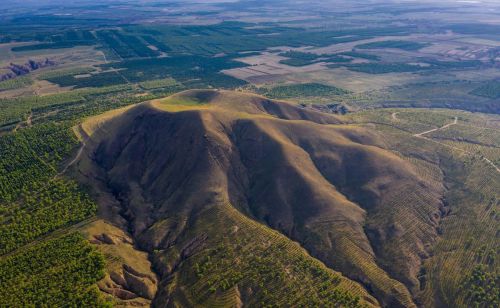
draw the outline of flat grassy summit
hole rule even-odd
[[[149,253],[155,271],[159,276],[158,290],[151,302],[158,305],[275,305],[282,306],[314,304],[324,306],[333,303],[346,306],[369,305],[414,306],[413,295],[420,288],[418,276],[422,259],[437,236],[438,223],[445,210],[442,185],[422,179],[413,164],[389,151],[380,135],[360,126],[344,124],[339,117],[246,93],[210,90],[191,90],[88,120],[78,129],[86,143],[76,166],[81,180],[92,187],[100,208],[98,213],[102,218],[128,232],[139,248]],[[408,202],[400,205],[402,195]],[[410,240],[401,243],[403,235]]]

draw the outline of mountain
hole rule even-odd
[[[106,223],[92,233],[96,243],[104,247],[118,243],[126,249],[142,250],[142,262],[151,262],[154,274],[134,269],[133,261],[124,258],[108,267],[108,286],[100,289],[124,301],[150,302],[155,306],[228,306],[328,304],[404,307],[415,306],[414,298],[420,288],[418,276],[422,260],[437,237],[439,220],[448,210],[443,202],[444,186],[438,181],[429,181],[421,177],[410,161],[388,150],[383,136],[360,126],[345,124],[339,117],[246,93],[210,90],[191,90],[160,100],[152,101],[89,119],[77,128],[84,144],[74,169],[81,182],[89,186],[99,204],[99,215]],[[110,233],[124,232],[117,242]],[[131,274],[142,279],[124,279]],[[130,281],[141,280],[140,287]]]

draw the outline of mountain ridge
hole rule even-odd
[[[90,132],[90,144],[78,165],[79,172],[87,176],[86,181],[97,191],[108,191],[115,199],[115,206],[101,206],[101,215],[128,230],[142,248],[148,251],[170,250],[184,233],[200,218],[197,214],[218,200],[225,200],[245,216],[265,224],[301,244],[310,253],[331,268],[348,274],[349,278],[361,282],[383,305],[414,306],[411,290],[418,287],[418,273],[422,256],[437,234],[435,221],[426,217],[440,216],[442,187],[433,187],[418,177],[412,165],[385,149],[383,138],[363,128],[346,125],[336,116],[300,108],[286,103],[273,101],[257,96],[226,91],[198,90],[180,93],[163,100],[154,101],[124,110],[118,115],[90,119],[82,127]],[[408,220],[398,221],[394,215],[382,216],[382,211],[392,211],[386,205],[394,196],[394,191],[428,191],[426,209],[417,208],[411,213],[420,227],[412,230],[414,223]],[[415,238],[417,249],[394,246],[394,238],[405,231]],[[409,263],[392,267],[390,258],[402,258]],[[383,247],[392,247],[392,254],[384,256]],[[89,179],[100,179],[98,186]]]

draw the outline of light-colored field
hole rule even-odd
[[[238,59],[238,61],[251,65],[252,66],[247,67],[224,70],[223,73],[241,79],[254,83],[259,84],[282,79],[280,76],[286,76],[294,74],[320,71],[329,69],[322,63],[318,63],[299,67],[289,66],[278,62],[287,58],[269,52],[265,52],[260,55],[247,57]]]
[[[31,59],[43,59],[48,58],[54,61],[60,65],[80,65],[83,61],[87,64],[99,64],[103,63],[102,53],[91,46],[81,46],[72,48],[58,49],[52,49],[16,52],[10,51],[11,47],[19,46],[19,43],[14,44],[0,44],[0,66],[5,66],[13,62],[21,65]]]
[[[294,50],[300,51],[309,52],[317,54],[330,54],[350,51],[358,45],[370,43],[377,42],[392,40],[404,40],[406,39],[411,40],[411,36],[382,36],[374,38],[362,40],[351,42],[335,44],[329,46],[317,48],[308,47],[298,48]]]
[[[462,71],[458,71],[454,72],[455,78],[462,80],[469,80],[484,81],[499,78],[500,76],[500,70],[496,68],[489,68],[491,69],[474,70]]]
[[[91,67],[106,63],[106,61],[101,51],[97,50],[93,47],[87,46],[77,47],[64,49],[44,50],[21,52],[13,52],[9,50],[13,47],[27,44],[11,43],[13,44],[0,44],[0,68],[9,65],[10,63],[23,64],[31,60],[43,60],[47,58],[54,62],[54,66],[45,67],[31,72],[28,74],[35,82],[31,85],[22,88],[0,92],[0,98],[8,98],[19,97],[25,95],[45,95],[69,91],[72,87],[61,87],[46,81],[36,79],[41,75],[55,71],[66,70],[70,70],[81,67]],[[11,71],[7,69],[2,69],[3,74]],[[96,71],[100,71],[97,67]]]
[[[470,44],[481,45],[496,47],[500,47],[500,41],[496,40],[487,39],[471,37],[466,37],[458,40],[457,41],[466,43]]]
[[[71,91],[72,87],[61,87],[57,85],[44,80],[35,80],[32,85],[28,85],[22,88],[4,91],[0,92],[0,99],[5,98],[13,98],[25,96],[38,95],[42,96],[47,95]]]
[[[378,75],[369,74],[351,71],[345,68],[338,68],[334,69],[331,69],[292,75],[287,77],[288,80],[296,82],[316,82],[339,87],[356,93],[364,92],[374,90],[379,90],[391,86],[409,83],[418,79],[419,77],[410,73],[393,73]]]
[[[5,44],[0,44],[0,65],[2,65],[2,66],[6,64],[4,61],[10,61],[10,59],[15,59],[15,55],[14,54],[11,50],[12,47],[19,46],[23,45],[24,44],[16,43],[9,43]]]
[[[355,92],[359,92],[373,90],[406,83],[417,79],[417,76],[407,73],[398,73],[378,75],[368,74],[350,71],[344,68],[329,69],[324,63],[318,63],[310,65],[298,67],[290,66],[279,63],[282,60],[287,58],[269,52],[265,52],[261,55],[237,59],[252,66],[222,71],[226,74],[258,85],[274,83],[284,83],[289,82],[294,83],[317,82],[340,87]],[[366,62],[364,59],[357,62]]]
[[[387,36],[353,42],[335,44],[330,46],[318,48],[308,47],[292,48],[284,46],[270,48],[268,52],[264,52],[260,55],[245,57],[238,60],[251,66],[233,69],[222,71],[226,74],[249,82],[258,85],[282,83],[315,82],[338,86],[356,93],[381,89],[415,82],[445,80],[460,78],[468,80],[484,80],[490,78],[494,78],[499,75],[498,70],[475,71],[467,70],[464,74],[459,70],[443,74],[439,72],[425,77],[412,73],[393,73],[376,75],[350,71],[344,68],[329,69],[324,63],[320,63],[299,67],[290,66],[279,63],[286,58],[278,55],[279,52],[289,50],[319,54],[332,54],[349,51],[361,44],[391,40],[404,40],[431,44],[417,51],[411,51],[387,48],[383,49],[364,50],[360,52],[375,54],[381,57],[383,61],[391,62],[395,61],[409,63],[419,58],[430,58],[442,61],[451,60],[489,60],[489,54],[495,41],[478,39],[471,36],[458,35],[451,32],[441,34],[419,34],[404,36]],[[356,59],[351,63],[365,63],[370,61],[363,59]]]
[[[43,96],[46,95],[59,93],[71,91],[72,87],[60,87],[59,85],[49,82],[45,80],[38,80],[34,82],[34,83],[31,87],[32,91],[37,95]]]

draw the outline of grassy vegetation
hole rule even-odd
[[[322,96],[343,95],[348,93],[347,91],[333,86],[326,85],[315,83],[307,83],[305,84],[300,84],[286,85],[276,86],[269,89],[263,88],[258,89],[258,92],[271,98],[290,98]]]
[[[125,34],[116,30],[104,30],[102,31],[98,31],[97,36],[111,49],[121,58],[124,59],[138,57],[154,57],[159,55],[159,52],[148,47],[143,40],[135,36]]]
[[[0,255],[10,252],[29,243],[39,237],[60,228],[74,224],[95,215],[97,208],[87,195],[83,194],[77,184],[71,181],[59,179],[54,179],[46,183],[34,185],[29,192],[25,193],[16,202],[5,204],[0,204]]]
[[[17,133],[0,137],[1,162],[0,167],[0,255],[11,251],[26,244],[40,236],[64,226],[75,223],[92,216],[96,210],[96,206],[86,195],[81,192],[76,183],[67,180],[54,178],[62,160],[67,157],[77,144],[77,140],[70,129],[69,125],[50,123],[24,129]]]
[[[94,44],[94,42],[90,42],[86,41],[77,42],[61,41],[62,42],[46,43],[45,43],[29,45],[13,47],[11,50],[14,52],[18,52],[33,51],[51,49],[57,49],[72,48],[78,46],[89,46]]]
[[[247,218],[229,204],[221,204],[206,210],[189,232],[193,233],[201,227],[208,236],[205,248],[189,258],[177,269],[170,283],[171,300],[179,304],[186,300],[193,305],[212,305],[231,306],[242,296],[249,305],[265,307],[270,306],[326,306],[361,307],[366,303],[362,298],[363,293],[359,287],[326,267],[320,262],[312,258],[297,244],[288,240],[282,235]],[[165,251],[156,253],[155,257],[167,260],[175,259],[179,252],[175,246]],[[234,231],[221,233],[219,227],[229,227]],[[243,295],[236,295],[235,289],[240,289]],[[251,294],[245,293],[251,289]]]
[[[176,86],[181,86],[175,79],[171,78],[164,78],[166,79],[161,79],[148,81],[139,83],[140,87],[145,88],[143,89],[149,90],[161,88],[166,88]]]
[[[292,66],[304,66],[309,65],[320,62],[328,62],[343,63],[353,61],[350,58],[341,56],[344,54],[336,55],[320,55],[311,53],[307,53],[295,51],[286,51],[288,52],[281,53],[280,56],[286,57],[289,59],[281,60],[280,63]]]
[[[41,242],[7,257],[0,257],[0,296],[2,305],[9,307],[109,307],[112,306],[103,300],[95,284],[99,280],[104,276],[104,260],[79,234],[70,234],[62,237]]]
[[[250,28],[251,23],[233,22],[223,22],[218,24],[202,26],[195,25],[177,26],[160,25],[156,26],[131,26],[125,29],[132,33],[142,35],[147,34],[168,47],[170,53],[184,53],[211,56],[222,53],[229,54],[251,51],[262,51],[269,47],[288,46],[294,47],[307,46],[325,46],[338,43],[355,41],[380,35],[395,35],[407,33],[409,28],[401,27],[383,27],[368,29],[358,29],[331,31],[312,29],[305,29],[298,27],[287,27],[271,24],[264,27]],[[152,44],[158,47],[158,44]]]
[[[207,103],[203,100],[193,96],[188,97],[184,96],[177,96],[173,96],[165,99],[160,100],[160,105],[167,106],[171,105],[176,106],[174,105],[189,106],[197,106],[204,105]]]
[[[58,167],[63,159],[67,157],[77,144],[77,140],[71,131],[69,124],[61,124],[52,123],[34,126],[33,128],[24,129],[14,134],[10,134],[0,137],[0,155],[2,158],[0,161],[0,202],[12,202],[18,199],[21,194],[27,194],[32,190],[33,186],[37,187],[45,183],[52,177],[56,175]]]
[[[318,58],[321,58],[321,56],[316,54],[296,51],[290,51],[292,50],[278,54],[281,56],[289,58],[285,60],[281,60],[280,63],[292,66],[304,66],[316,63]]]
[[[401,63],[385,62],[353,64],[343,65],[352,71],[361,72],[371,74],[402,73],[405,72],[420,72],[435,71],[457,69],[467,69],[480,67],[482,64],[481,62],[472,60],[468,61],[441,61],[429,59],[419,59],[423,63],[422,65],[416,64]],[[339,67],[335,65],[331,67]]]
[[[362,53],[355,51],[352,51],[348,52],[344,52],[340,54],[343,55],[355,58],[359,58],[363,59],[376,61],[380,60],[380,57],[376,55],[366,54],[368,53]]]
[[[0,126],[4,126],[26,120],[29,114],[33,109],[51,106],[69,104],[77,103],[83,101],[82,93],[74,92],[70,92],[68,93],[64,93],[45,96],[32,96],[10,99],[0,99]]]
[[[485,265],[477,265],[466,279],[463,285],[463,291],[468,299],[469,304],[474,307],[485,307],[492,308],[500,306],[500,273],[489,271]]]
[[[108,71],[110,72],[105,72],[93,74],[89,76],[76,77],[73,73],[66,75],[62,75],[54,77],[44,78],[48,81],[60,85],[58,86],[67,87],[83,88],[90,87],[98,87],[118,85],[122,84],[126,84],[127,82],[118,72],[114,71]]]
[[[94,72],[96,69],[93,67],[76,67],[74,68],[62,69],[58,69],[43,73],[38,76],[38,79],[45,80],[54,78],[58,78],[62,76],[71,76],[88,74]]]
[[[493,81],[485,84],[477,88],[470,92],[471,94],[484,97],[490,98],[492,99],[496,99],[500,98],[500,81]]]
[[[365,63],[361,64],[354,64],[347,66],[348,70],[359,72],[371,74],[379,74],[394,73],[411,72],[415,72],[420,71],[426,69],[423,67],[418,65],[414,65],[402,63]]]
[[[141,89],[137,89],[130,85],[118,85],[106,87],[94,88],[74,90],[70,92],[43,96],[28,96],[12,99],[0,99],[0,127],[4,126],[4,129],[12,129],[15,124],[26,120],[31,113],[33,123],[44,123],[52,121],[59,121],[77,120],[83,117],[95,114],[109,110],[159,97],[166,96],[178,91],[180,86],[172,86],[155,89],[154,94],[144,95]]]
[[[440,237],[433,247],[431,256],[425,260],[419,277],[421,286],[418,296],[424,306],[435,306],[437,302],[449,307],[497,307],[499,302],[498,283],[499,254],[497,241],[499,212],[498,194],[499,176],[495,168],[484,159],[484,155],[477,149],[483,147],[480,143],[495,142],[499,137],[493,122],[497,117],[492,115],[445,110],[427,111],[429,110],[383,110],[353,114],[357,122],[373,123],[377,129],[386,135],[390,148],[407,157],[418,167],[418,172],[424,174],[429,181],[446,183],[447,187],[445,198],[451,215],[446,214],[441,218],[438,229]],[[425,135],[431,140],[413,137],[416,128],[422,132],[451,120],[450,116],[457,116],[459,124]],[[500,151],[496,150],[490,153],[494,162],[500,161]],[[433,154],[438,156],[425,162],[420,157],[430,158]],[[395,119],[390,115],[394,112],[398,112]],[[460,145],[467,142],[467,147]]]
[[[10,90],[22,88],[29,86],[33,83],[33,80],[28,76],[22,76],[16,78],[0,82],[0,91]]]
[[[131,60],[125,61],[115,64],[102,65],[102,68],[110,68],[121,69],[120,74],[126,78],[129,82],[141,82],[167,78],[173,78],[189,87],[191,83],[196,82],[200,88],[212,86],[230,89],[246,84],[244,81],[219,73],[221,70],[247,66],[239,62],[233,61],[233,57],[227,56],[212,58],[198,56],[180,55],[175,57]]]
[[[415,51],[423,48],[429,46],[429,44],[422,43],[418,42],[406,41],[395,40],[391,41],[387,41],[375,42],[358,45],[357,44],[356,48],[361,49],[374,49],[391,48],[400,49],[408,51]]]

